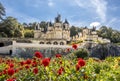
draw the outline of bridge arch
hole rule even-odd
[[[47,42],[46,44],[51,44],[51,42]]]
[[[0,42],[0,47],[3,47],[4,45],[4,43]]]
[[[42,41],[38,44],[44,44],[44,42]]]
[[[52,43],[55,45],[58,45],[58,42],[56,41]]]
[[[60,45],[64,45],[64,42],[60,42]]]

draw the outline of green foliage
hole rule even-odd
[[[24,33],[23,32],[24,29],[23,26],[17,21],[18,20],[12,17],[7,17],[7,18],[2,21],[1,20],[0,27],[1,28],[0,32],[3,32],[4,33],[3,37],[5,37],[6,34],[7,36],[8,37],[24,37]]]
[[[0,1],[0,19],[3,20],[3,18],[1,17],[5,16],[5,9],[1,3]]]
[[[111,40],[111,42],[115,43],[119,43],[120,41],[120,31],[114,30],[111,28],[104,26],[102,26],[98,31],[98,35],[101,37],[106,38]]]
[[[24,37],[27,38],[33,38],[34,36],[34,31],[33,30],[25,29],[24,32]]]
[[[70,37],[72,37],[78,34],[78,32],[81,32],[82,30],[82,29],[78,27],[72,26],[70,29]]]
[[[79,68],[81,69],[77,70],[76,69],[77,60],[76,58],[72,59],[68,57],[65,56],[64,58],[63,56],[60,58],[51,58],[49,66],[45,67],[42,64],[42,59],[38,58],[28,59],[32,61],[31,62],[30,64],[27,64],[27,60],[26,59],[16,58],[0,58],[0,72],[3,73],[5,69],[7,73],[7,69],[10,68],[9,65],[8,61],[9,59],[10,63],[14,64],[13,68],[17,71],[11,76],[6,73],[2,74],[0,77],[0,81],[6,81],[6,80],[11,78],[12,77],[16,77],[14,78],[18,81],[120,81],[120,65],[117,64],[120,63],[120,57],[110,57],[104,60],[94,59],[95,58],[90,58],[84,61],[86,62],[85,66]],[[34,68],[36,68],[38,69],[38,73],[35,74],[33,71]],[[62,73],[60,74],[58,74],[58,70],[62,67],[64,69],[61,69]],[[33,68],[33,63],[35,62],[38,64],[34,67]],[[20,62],[24,62],[25,64],[23,65],[22,66]],[[71,54],[71,56],[74,56],[74,54]],[[26,68],[26,66],[29,66],[29,68]]]
[[[77,57],[78,58],[87,58],[88,57],[88,53],[87,49],[81,48],[80,49],[74,52],[74,53]]]
[[[97,64],[96,64],[92,67],[94,67],[94,70],[96,74],[99,74],[101,69],[101,68],[102,67]]]

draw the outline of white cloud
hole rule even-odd
[[[52,0],[48,0],[48,5],[49,7],[53,7],[54,5],[53,1]]]
[[[91,0],[91,2],[96,10],[96,12],[101,19],[101,22],[106,22],[106,16],[107,6],[107,2],[104,0]]]
[[[88,10],[89,10],[94,13],[95,12],[97,16],[98,14],[98,17],[102,20],[99,20],[103,23],[106,22],[106,16],[107,6],[107,2],[104,0],[75,0],[74,2],[80,7],[85,9]]]
[[[100,26],[100,23],[98,22],[93,22],[89,25],[92,27],[95,26],[96,27]]]

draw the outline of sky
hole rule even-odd
[[[63,23],[66,18],[71,26],[73,26],[72,25],[80,27],[84,27],[85,26],[90,27],[94,26],[99,27],[104,25],[105,26],[112,27],[113,29],[120,30],[120,0],[0,0],[0,1],[3,5],[5,8],[6,12],[6,16],[12,16],[16,18],[17,18],[18,21],[22,23],[24,22],[28,23],[33,22],[50,21],[54,22],[54,18],[58,15],[56,14],[61,14],[62,19]]]

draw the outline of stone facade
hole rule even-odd
[[[40,27],[40,24],[38,23],[35,28],[34,33],[34,37],[35,39],[39,39],[40,42],[38,43],[43,44],[54,44],[58,45],[59,43],[61,45],[68,44],[66,43],[70,41],[70,29],[68,21],[65,19],[64,24],[61,20],[61,16],[58,14],[57,18],[56,16],[55,19],[54,23],[50,22],[47,23],[47,27],[45,28]]]
[[[96,28],[94,27],[91,29],[90,29],[86,27],[84,27],[82,31],[83,32],[79,32],[78,35],[77,34],[74,38],[74,40],[81,40],[85,42],[97,42],[106,43],[110,43],[110,40],[106,39],[102,39],[104,38],[98,36],[96,30]]]

